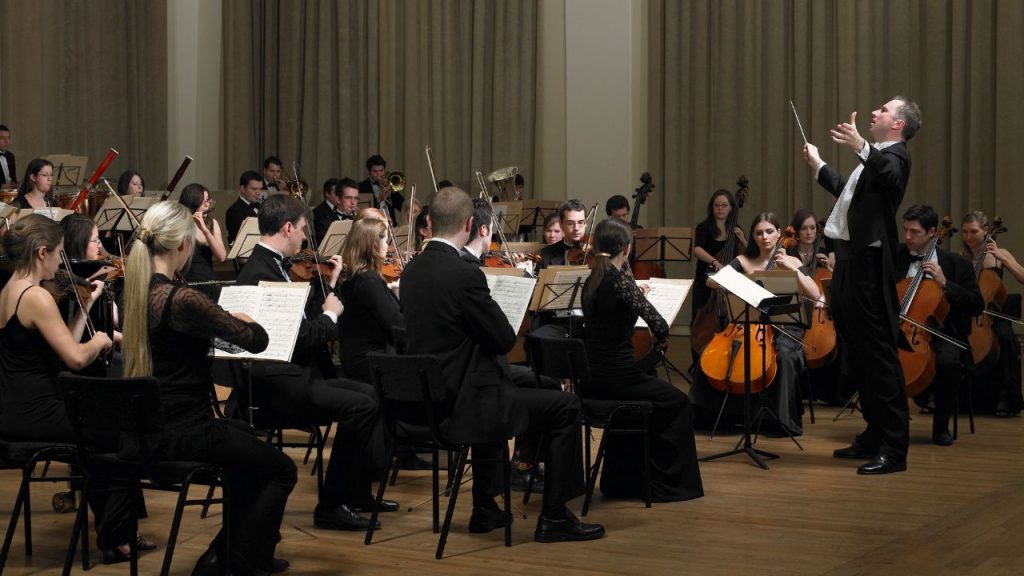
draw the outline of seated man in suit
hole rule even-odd
[[[326,297],[317,289],[313,289],[300,327],[291,363],[257,363],[251,370],[257,396],[265,399],[258,416],[267,418],[268,424],[277,421],[304,422],[337,422],[336,433],[314,516],[314,525],[321,529],[366,530],[369,520],[358,513],[372,510],[371,484],[383,466],[374,458],[383,454],[383,439],[378,437],[378,405],[373,387],[368,384],[337,378],[326,344],[338,336],[337,319],[344,308],[334,291],[341,269],[341,257],[333,256],[334,269],[326,282]],[[260,240],[237,278],[238,285],[256,285],[261,281],[288,282],[289,257],[297,253],[305,239],[306,207],[298,199],[285,195],[273,195],[264,202],[259,213]],[[398,510],[398,503],[386,501],[381,511]]]
[[[366,162],[368,177],[359,183],[359,193],[373,194],[372,207],[379,208],[382,202],[387,202],[392,224],[396,223],[397,214],[401,212],[404,202],[404,196],[399,192],[393,191],[386,181],[386,162],[382,156],[376,154],[369,157]]]
[[[16,171],[15,156],[8,148],[10,144],[10,138],[11,134],[10,130],[6,125],[0,124],[0,188],[13,188],[16,183]]]
[[[962,342],[967,342],[972,318],[982,313],[984,303],[974,275],[972,263],[964,257],[937,247],[930,260],[924,261],[930,243],[937,233],[938,215],[930,205],[913,205],[903,215],[904,244],[900,247],[896,261],[897,278],[914,277],[920,269],[940,286],[949,305],[949,312],[942,326],[935,326],[942,333]],[[914,400],[926,405],[930,394],[934,399],[932,442],[947,447],[955,441],[949,431],[949,423],[958,386],[967,367],[963,360],[971,355],[942,338],[932,335],[931,345],[936,357],[935,376],[929,388]]]
[[[258,215],[260,205],[264,192],[264,184],[260,174],[250,170],[243,173],[240,178],[239,185],[239,198],[226,210],[225,221],[228,237],[228,245],[233,244],[236,236],[246,218]]]
[[[537,266],[538,270],[551,266],[567,265],[569,252],[577,246],[581,246],[586,227],[587,219],[586,206],[576,199],[571,199],[564,202],[559,209],[560,225],[563,232],[562,240],[546,246],[539,251],[540,260]],[[581,322],[572,320],[566,311],[546,311],[536,313],[534,320],[535,329],[531,333],[537,336],[550,338],[563,337],[571,334],[582,338]]]
[[[452,187],[440,190],[431,202],[432,240],[404,269],[402,281],[402,305],[407,337],[408,354],[435,354],[440,358],[451,411],[445,427],[451,441],[471,443],[476,458],[498,455],[508,429],[522,428],[528,418],[530,433],[541,433],[548,437],[547,474],[542,510],[535,532],[536,542],[597,539],[605,535],[603,525],[581,523],[564,505],[571,495],[572,469],[581,465],[572,458],[573,444],[578,435],[579,399],[561,391],[515,388],[511,383],[507,365],[498,360],[514,346],[515,335],[499,305],[492,299],[480,267],[461,259],[460,253],[471,235],[473,224],[473,204],[467,193]],[[504,526],[509,521],[492,498],[499,467],[495,465],[474,466],[473,507],[469,530],[480,534]]]

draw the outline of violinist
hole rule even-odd
[[[631,248],[632,232],[628,225],[613,217],[598,223],[593,233],[595,257],[591,265],[591,273],[583,287],[583,308],[586,321],[585,340],[592,381],[587,385],[595,399],[642,400],[653,403],[651,458],[651,496],[655,502],[687,500],[704,496],[693,431],[693,413],[686,394],[674,386],[641,370],[635,364],[632,338],[637,316],[644,317],[662,350],[668,345],[669,325],[647,300],[633,279],[623,271]],[[643,450],[637,437],[621,437],[616,441],[608,441],[601,483],[601,492],[608,498],[641,498],[644,492],[643,469]]]
[[[191,183],[183,188],[178,201],[190,211],[196,230],[194,235],[195,244],[191,260],[184,273],[185,279],[189,282],[212,282],[214,279],[213,262],[224,262],[227,256],[227,252],[219,223],[210,216],[213,204],[208,190],[203,184]],[[213,298],[219,297],[219,288],[208,284],[205,291]]]
[[[775,362],[777,367],[775,379],[768,388],[767,402],[782,428],[776,434],[798,436],[802,434],[802,404],[799,392],[799,377],[806,361],[801,342],[803,330],[794,326],[774,327]],[[737,256],[727,265],[742,273],[749,273],[770,268],[797,271],[798,289],[801,296],[810,301],[818,300],[820,293],[814,281],[801,270],[800,260],[776,248],[781,236],[779,221],[773,213],[760,213],[753,221],[750,231],[751,242],[747,245],[745,253]],[[693,394],[703,402],[703,394]],[[777,431],[769,429],[769,434]]]
[[[378,472],[375,468],[383,469],[383,439],[374,436],[378,420],[378,405],[372,385],[338,377],[326,345],[338,337],[337,321],[344,308],[334,291],[343,266],[339,256],[331,256],[332,271],[324,284],[326,295],[319,290],[312,290],[300,327],[292,361],[288,363],[260,363],[252,368],[252,379],[266,403],[260,407],[261,417],[272,423],[275,419],[338,422],[330,457],[325,468],[324,482],[314,514],[314,526],[321,529],[365,531],[370,521],[359,512],[369,512],[372,507],[371,484]],[[261,281],[289,281],[290,257],[298,253],[305,238],[306,206],[298,199],[285,195],[272,195],[263,204],[258,218],[261,238],[236,280],[239,285],[256,285]],[[399,508],[396,502],[385,502],[382,511],[394,511]]]
[[[242,173],[239,182],[239,198],[227,209],[225,217],[229,245],[234,243],[235,238],[245,219],[249,217],[254,217],[258,215],[260,204],[265,194],[264,183],[261,176],[253,170]]]
[[[17,196],[10,204],[20,209],[36,209],[45,208],[51,205],[50,195],[52,194],[54,177],[54,166],[50,161],[40,158],[36,158],[31,161],[27,167],[23,178],[18,188]]]
[[[897,311],[896,276],[893,262],[897,248],[896,213],[909,181],[911,163],[907,143],[921,127],[921,113],[916,103],[902,97],[895,97],[872,112],[869,132],[876,143],[870,144],[860,134],[856,125],[856,111],[851,114],[850,121],[837,124],[829,133],[832,141],[850,148],[858,159],[857,168],[846,178],[822,160],[815,145],[808,143],[803,148],[804,158],[819,184],[837,200],[825,226],[825,236],[833,240],[836,261],[831,290],[831,308],[838,336],[843,347],[844,374],[858,385],[866,428],[849,447],[834,451],[834,458],[870,459],[858,469],[858,474],[887,474],[905,470],[909,439],[909,416],[904,379],[897,351],[900,334]]]
[[[705,305],[710,295],[710,291],[705,282],[708,274],[721,268],[722,263],[717,260],[717,256],[725,246],[728,238],[727,222],[731,213],[736,209],[737,203],[732,193],[724,188],[714,192],[708,202],[706,218],[695,227],[693,255],[697,260],[693,290],[691,314],[691,321],[696,318],[697,314]],[[741,227],[737,225],[733,230],[737,245],[737,252],[742,253],[747,247],[747,240]]]
[[[559,214],[557,213],[552,213],[545,217],[543,227],[543,243],[546,245],[551,245],[562,241],[563,237],[563,232],[561,227]]]
[[[973,378],[974,391],[983,393],[975,395],[976,404],[1000,417],[1014,416],[1020,413],[1022,406],[1022,396],[1018,368],[1020,364],[1019,348],[1011,323],[1004,318],[993,318],[991,327],[999,347],[999,360],[992,370],[989,378]],[[998,246],[993,238],[985,242],[988,218],[982,211],[972,211],[965,214],[960,228],[964,245],[962,255],[973,261],[983,254],[981,270],[991,270],[1001,279],[1005,269],[1020,281],[1024,281],[1024,270],[1009,251]],[[978,377],[980,367],[976,364],[972,373]]]
[[[41,282],[53,279],[60,265],[63,246],[60,224],[44,216],[32,214],[19,219],[3,237],[3,248],[14,269],[13,276],[0,293],[0,394],[4,406],[0,414],[0,437],[11,440],[76,443],[76,439],[58,388],[57,377],[62,365],[72,370],[82,370],[113,346],[110,338],[104,332],[97,332],[85,342],[81,342],[86,324],[85,315],[102,292],[102,283],[95,282],[84,303],[87,311],[78,311],[69,327],[64,323],[53,295],[40,287]],[[120,491],[105,491],[101,480],[100,487],[88,492],[89,502],[96,517],[97,544],[104,552],[104,563],[112,563],[128,559],[129,541],[138,537],[131,530],[128,499],[137,497]]]
[[[263,186],[265,190],[277,192],[288,191],[288,185],[282,177],[283,169],[283,164],[280,158],[274,155],[270,155],[264,160],[262,166],[262,174]]]
[[[558,212],[560,224],[563,234],[562,242],[549,245],[541,249],[539,253],[541,257],[538,269],[542,269],[552,265],[567,265],[567,252],[581,244],[585,231],[587,221],[586,206],[577,199],[571,199],[564,202],[560,207]]]
[[[141,174],[132,170],[126,170],[119,176],[117,184],[117,191],[118,195],[126,197],[130,199],[144,196],[145,185]]]
[[[13,185],[17,183],[15,156],[9,149],[11,138],[11,132],[7,125],[0,124],[0,189],[13,188]]]
[[[949,305],[949,312],[943,325],[937,328],[943,333],[963,342],[967,341],[972,318],[982,313],[984,306],[981,294],[977,286],[970,260],[937,247],[930,261],[923,261],[929,244],[936,233],[939,219],[934,209],[926,205],[913,205],[903,214],[904,245],[900,247],[896,261],[896,270],[900,278],[917,276],[919,270],[923,270],[927,278],[933,279],[943,290],[943,294]],[[965,370],[964,353],[954,345],[942,338],[931,338],[931,346],[935,356],[935,376],[929,389],[914,399],[921,405],[926,404],[929,391],[935,402],[932,429],[932,442],[942,446],[952,445],[954,440],[948,429],[957,388]]]

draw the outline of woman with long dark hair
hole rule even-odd
[[[691,300],[691,320],[696,317],[697,313],[705,304],[711,292],[706,283],[707,275],[717,270],[723,265],[716,259],[728,240],[727,226],[731,213],[737,208],[737,203],[732,193],[724,189],[719,189],[714,192],[709,200],[705,219],[697,225],[694,231],[694,242],[693,255],[697,261]],[[742,253],[746,248],[746,238],[741,228],[737,225],[732,232],[736,236],[737,253]]]
[[[185,279],[190,282],[209,282],[214,280],[213,262],[222,262],[226,259],[227,251],[224,243],[220,226],[216,219],[208,217],[212,207],[212,203],[208,189],[200,183],[192,183],[184,187],[179,198],[179,203],[189,209],[195,226],[195,245],[190,264],[184,272]]]
[[[38,209],[50,206],[50,200],[49,196],[52,191],[54,178],[54,166],[49,160],[37,158],[31,161],[26,168],[25,174],[19,186],[16,197],[11,204],[20,209]]]

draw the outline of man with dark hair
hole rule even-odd
[[[316,241],[318,245],[322,240],[332,222],[347,219],[351,219],[351,215],[346,216],[341,209],[341,201],[339,197],[339,187],[341,180],[335,178],[331,178],[324,182],[323,189],[324,200],[313,209],[314,230],[316,235]]]
[[[0,124],[0,188],[8,188],[17,183],[17,174],[14,154],[8,150],[11,134],[10,130],[6,125]]]
[[[277,156],[271,155],[264,160],[262,165],[263,169],[263,181],[265,189],[269,191],[284,191],[288,189],[285,181],[282,176],[283,170],[283,163]]]
[[[605,207],[606,215],[624,221],[628,221],[630,216],[630,207],[628,199],[624,196],[620,195],[614,195],[607,200]]]
[[[252,369],[253,386],[263,401],[257,414],[272,428],[276,422],[338,422],[336,432],[314,516],[314,525],[319,529],[366,530],[369,520],[358,513],[370,511],[372,506],[371,485],[382,463],[375,461],[383,447],[381,439],[375,437],[378,415],[376,396],[370,385],[337,377],[326,343],[338,338],[337,320],[344,308],[335,293],[342,266],[340,256],[331,256],[333,270],[326,282],[326,298],[318,288],[312,290],[301,322],[291,363],[256,363]],[[257,285],[260,281],[289,282],[289,258],[298,253],[305,238],[306,206],[298,199],[285,195],[272,195],[265,201],[258,216],[261,238],[236,280],[239,285]],[[388,502],[383,510],[397,510],[397,503]]]
[[[525,430],[545,434],[548,440],[547,476],[543,502],[534,537],[539,542],[595,539],[605,535],[602,525],[580,523],[565,506],[565,502],[576,494],[571,493],[572,468],[580,463],[572,457],[580,401],[575,396],[558,391],[515,388],[511,383],[507,365],[498,360],[514,346],[515,334],[499,306],[492,299],[479,266],[462,260],[458,254],[470,238],[473,221],[473,204],[467,193],[452,187],[441,189],[432,201],[430,214],[434,238],[403,272],[402,306],[407,336],[408,354],[436,354],[440,359],[451,412],[445,427],[449,441],[473,444],[472,451],[478,461],[501,454],[500,443],[507,441],[508,430]],[[512,520],[499,509],[493,497],[500,466],[474,463],[473,510],[469,525],[471,532],[484,533],[504,526]]]
[[[938,284],[950,308],[943,325],[934,327],[949,337],[966,343],[970,332],[972,318],[983,313],[984,302],[975,278],[972,263],[965,258],[936,246],[935,253],[928,255],[929,245],[937,233],[938,215],[930,205],[913,205],[903,215],[904,245],[900,247],[896,260],[897,278],[911,278],[923,271],[925,278]],[[965,357],[969,358],[970,353],[934,334],[931,338],[931,347],[935,354],[935,375],[929,387],[914,399],[918,404],[927,405],[928,396],[934,397],[934,410],[932,428],[932,442],[942,446],[952,445],[954,440],[948,428],[959,383],[966,369]]]
[[[566,257],[568,252],[580,242],[584,234],[587,220],[586,208],[584,204],[576,199],[571,199],[564,202],[559,209],[560,222],[563,232],[563,241],[546,246],[538,252],[542,258],[537,268],[542,269],[552,265],[567,265]]]
[[[910,175],[911,159],[906,144],[920,126],[920,112],[916,104],[902,97],[895,97],[872,112],[869,130],[876,143],[871,144],[859,134],[856,124],[856,112],[852,112],[848,122],[836,125],[830,132],[833,142],[847,146],[855,152],[859,164],[847,179],[821,159],[816,146],[807,142],[802,153],[820,185],[838,199],[824,229],[826,237],[833,239],[836,262],[831,288],[831,308],[838,336],[844,347],[843,372],[858,384],[863,415],[867,425],[851,446],[833,452],[836,458],[870,459],[857,470],[858,474],[885,474],[905,470],[909,439],[909,418],[903,374],[896,346],[902,337],[898,325],[895,260],[898,247],[896,212],[903,198]]]
[[[233,243],[238,232],[246,218],[258,215],[264,191],[264,183],[262,177],[254,171],[249,170],[242,174],[239,181],[239,198],[226,210],[225,221],[229,245]]]
[[[399,192],[393,191],[390,185],[386,180],[386,161],[382,156],[375,154],[367,158],[366,165],[368,177],[359,183],[359,193],[373,194],[372,207],[380,208],[382,203],[387,203],[387,208],[394,226],[396,223],[397,214],[401,211],[404,202],[404,196]]]

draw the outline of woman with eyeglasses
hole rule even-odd
[[[727,226],[730,215],[737,205],[736,201],[732,193],[724,189],[715,190],[708,203],[706,218],[694,229],[694,242],[693,255],[697,260],[691,305],[691,320],[696,317],[707,301],[711,291],[704,282],[708,275],[722,267],[722,263],[716,259],[726,244],[729,237]],[[743,253],[746,248],[746,238],[741,227],[737,226],[732,231],[736,239],[736,254]]]
[[[192,183],[183,188],[178,202],[190,210],[195,226],[195,245],[191,262],[184,272],[185,279],[190,283],[199,282],[209,282],[214,280],[213,261],[221,262],[225,261],[227,253],[219,223],[209,215],[213,205],[208,189],[200,183]]]
[[[17,195],[11,204],[20,209],[40,209],[50,206],[50,201],[48,195],[52,192],[54,176],[54,167],[52,163],[42,158],[36,158],[31,161],[26,169],[25,174],[18,189]]]

